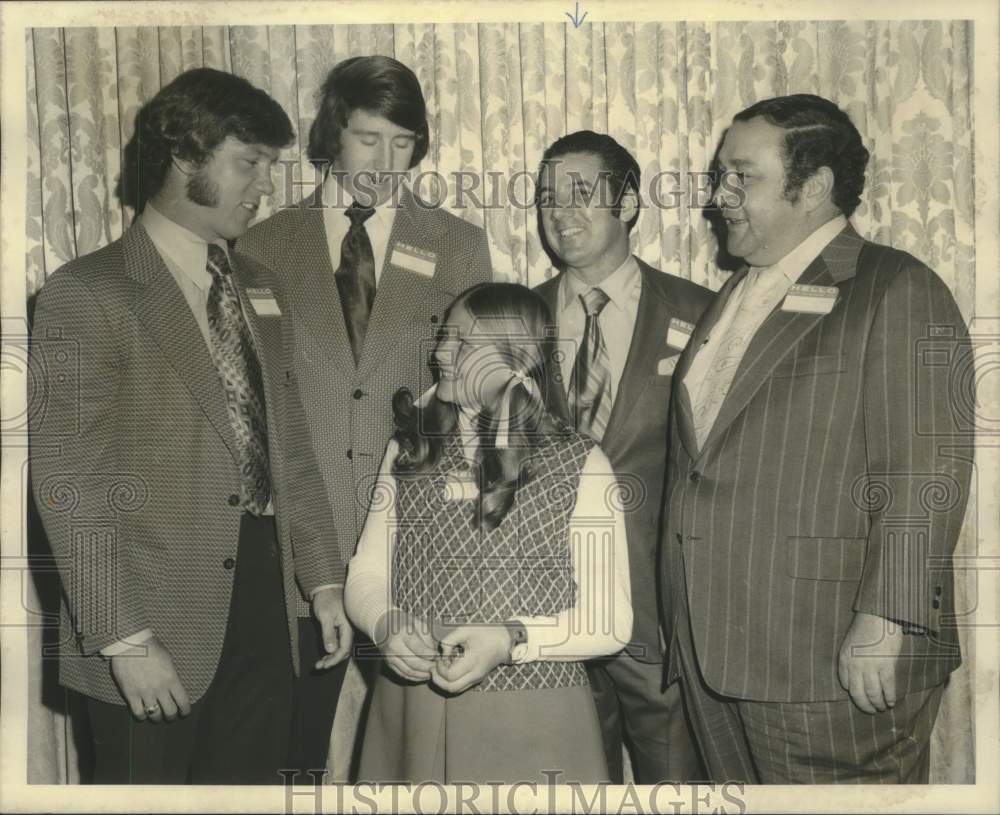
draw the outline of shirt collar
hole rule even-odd
[[[211,275],[207,270],[208,244],[203,238],[172,220],[155,208],[152,203],[147,202],[140,216],[141,222],[157,250],[165,260],[168,260],[197,286],[204,290],[209,288],[212,282]],[[218,245],[228,254],[228,248],[224,241],[212,241]]]
[[[779,271],[787,279],[790,284],[794,284],[808,267],[826,247],[848,224],[847,218],[839,214],[819,227],[790,252],[773,266],[759,270],[762,274],[771,270]]]
[[[633,255],[629,254],[623,263],[597,286],[609,297],[609,304],[614,306],[620,310],[624,310],[630,293],[639,280],[640,271],[638,263]],[[585,293],[594,287],[572,271],[567,270],[565,277],[565,287],[563,291],[563,302],[561,308],[565,309],[577,302],[580,295]]]
[[[343,189],[334,175],[329,174],[323,182],[323,204],[347,224],[348,222],[344,214],[353,201]],[[400,200],[400,193],[398,190],[384,201],[376,206],[372,215],[366,223],[376,219],[381,227],[387,231],[391,228],[394,219],[396,207],[392,206],[394,199]]]

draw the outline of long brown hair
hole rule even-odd
[[[522,285],[510,283],[482,283],[464,292],[449,306],[449,313],[460,303],[474,319],[509,325],[511,321],[519,321],[525,328],[520,335],[498,334],[489,338],[513,371],[522,371],[532,379],[541,399],[535,399],[523,383],[512,384],[507,447],[496,448],[496,439],[500,419],[487,409],[478,415],[476,428],[479,444],[476,456],[479,493],[475,509],[474,526],[488,531],[497,527],[513,503],[518,488],[533,479],[530,457],[549,437],[566,433],[570,428],[564,393],[554,355],[556,330],[546,302],[536,293]],[[433,397],[424,405],[416,405],[409,389],[398,390],[393,399],[394,420],[397,428],[394,437],[400,445],[400,452],[393,465],[394,474],[402,477],[432,472],[439,463],[445,439],[458,426],[458,407]],[[447,330],[448,314],[442,330]]]

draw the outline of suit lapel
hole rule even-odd
[[[695,461],[698,456],[697,436],[694,429],[692,397],[684,380],[693,359],[720,318],[736,285],[745,277],[749,267],[743,267],[730,276],[698,323],[675,369],[673,378],[672,395],[680,438],[690,458]]]
[[[237,455],[235,439],[226,411],[226,396],[206,342],[184,296],[142,225],[138,223],[131,227],[122,240],[127,274],[137,285],[131,303],[139,323],[159,346],[164,355],[222,439],[235,459]]]
[[[333,269],[330,260],[329,248],[323,221],[323,210],[315,205],[319,191],[300,204],[299,228],[290,235],[286,245],[286,267],[295,271],[284,277],[283,286],[296,314],[325,351],[327,357],[353,378],[355,366]]]
[[[434,278],[395,265],[392,261],[395,248],[400,244],[423,248],[428,248],[428,235],[411,194],[404,189],[395,216],[386,249],[385,257],[358,367],[358,377],[363,380],[400,340],[400,331],[426,305],[428,288],[434,285]]]
[[[608,454],[615,445],[649,379],[651,367],[646,363],[663,346],[669,318],[667,306],[648,279],[652,274],[660,274],[637,258],[642,282],[636,320],[630,345],[602,445]]]
[[[773,370],[795,347],[801,338],[827,315],[781,311],[780,304],[770,313],[751,340],[704,445],[702,452],[718,439],[742,411],[768,378]],[[862,240],[850,225],[834,239],[806,269],[796,282],[805,285],[832,286],[853,275]]]
[[[235,252],[231,252],[231,258],[237,290],[240,298],[242,309],[252,336],[260,365],[264,384],[265,395],[274,392],[272,386],[276,384],[272,380],[273,371],[279,370],[272,365],[272,352],[281,348],[281,317],[277,315],[265,318],[259,315],[251,302],[247,291],[247,287],[268,286],[268,281],[260,278],[255,265],[252,260]]]

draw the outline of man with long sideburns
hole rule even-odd
[[[344,581],[334,530],[296,390],[285,387],[291,367],[288,308],[278,279],[228,245],[245,230],[264,196],[272,193],[271,171],[280,149],[293,139],[291,124],[277,102],[239,77],[209,69],[195,69],[179,75],[139,110],[134,135],[125,149],[118,196],[139,215],[120,239],[55,271],[38,295],[32,341],[32,370],[41,372],[32,419],[32,481],[38,509],[61,572],[64,593],[60,649],[60,681],[86,697],[98,783],[278,784],[286,761],[297,645],[296,604],[300,590],[308,596],[331,648],[319,658],[325,666],[347,657],[342,598],[324,586]],[[79,355],[75,367],[59,363],[68,345]]]
[[[576,427],[599,442],[627,493],[635,497],[624,507],[628,537],[634,626],[631,640],[619,654],[588,664],[590,679],[600,715],[608,765],[613,781],[623,782],[622,739],[628,745],[638,783],[687,782],[699,777],[699,761],[686,720],[677,683],[664,687],[655,575],[659,517],[666,464],[665,449],[673,368],[696,322],[711,299],[710,290],[652,268],[629,252],[629,235],[639,216],[640,171],[634,156],[608,135],[582,131],[559,138],[544,154],[539,177],[538,202],[543,238],[560,273],[537,288],[557,321],[560,345],[571,344],[577,352],[563,355],[562,379]]]
[[[951,561],[967,503],[971,473],[972,429],[962,421],[962,406],[975,404],[972,392],[958,393],[971,352],[965,324],[948,288],[934,272],[905,252],[863,240],[847,220],[859,204],[869,152],[847,114],[822,97],[803,94],[764,100],[737,114],[717,153],[721,182],[714,198],[725,221],[727,250],[746,264],[729,279],[701,320],[676,370],[663,546],[665,583],[675,600],[674,647],[696,733],[712,780],[760,783],[926,783],[929,741],[944,685],[960,662]]]
[[[368,510],[369,498],[387,442],[393,433],[392,396],[402,386],[417,394],[430,385],[429,355],[445,308],[462,291],[491,277],[485,230],[418,200],[404,179],[428,152],[429,138],[426,104],[417,78],[409,68],[388,56],[365,56],[346,60],[333,67],[322,88],[318,114],[310,131],[308,156],[327,175],[321,186],[297,206],[281,211],[249,231],[239,247],[275,270],[288,287],[295,330],[295,383],[301,395],[330,506],[333,510],[342,564],[351,558]],[[298,683],[291,769],[322,770],[326,767],[330,733],[347,665],[321,675],[307,669],[324,648],[303,604],[300,619],[303,671]]]

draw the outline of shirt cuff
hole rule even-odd
[[[344,585],[343,583],[331,583],[327,584],[323,584],[313,589],[309,594],[308,598],[310,603],[320,591],[330,588],[339,588],[343,589]]]
[[[151,639],[154,635],[153,629],[146,628],[129,636],[111,644],[101,649],[100,653],[103,657],[108,658],[121,654]]]

